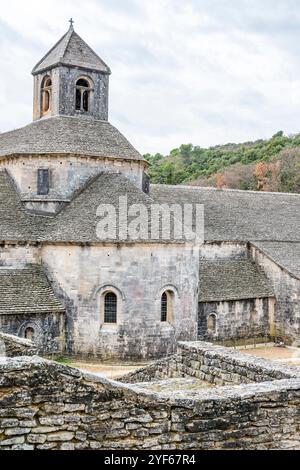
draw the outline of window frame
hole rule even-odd
[[[117,296],[114,292],[110,291],[106,291],[104,295],[104,325],[116,325],[118,322],[118,298]],[[115,321],[108,321],[108,316],[110,315],[114,315],[115,319]],[[112,305],[107,305],[108,296],[109,297],[111,297],[110,302],[112,302]],[[115,312],[109,311],[106,310],[113,307]]]
[[[211,312],[213,313],[208,314],[206,319],[207,333],[212,335],[216,335],[217,333],[217,314],[215,312]],[[209,320],[213,318],[214,320],[214,327],[213,329],[209,327]]]
[[[49,195],[51,186],[51,173],[49,168],[38,168],[37,173],[37,195],[40,196],[45,196]],[[44,175],[48,175],[45,179]],[[46,187],[45,188],[45,189],[42,188]],[[42,175],[44,176],[39,176]]]
[[[51,112],[52,104],[52,81],[51,77],[48,75],[43,78],[41,86],[41,115],[43,116],[48,114]],[[45,98],[47,95],[47,102],[48,104],[46,109],[45,105]]]
[[[34,342],[35,335],[35,331],[33,327],[30,326],[26,327],[26,328],[24,332],[24,339],[26,339],[30,341]],[[27,337],[27,332],[29,332],[29,329],[32,334],[32,337],[30,338]]]
[[[86,114],[91,112],[92,99],[93,85],[94,87],[92,80],[88,77],[82,76],[76,79],[75,86],[75,112],[80,113]],[[77,85],[81,80],[86,82],[87,86],[81,85]],[[80,106],[78,104],[80,100]]]
[[[175,303],[175,293],[173,289],[171,290],[170,288],[166,288],[161,292],[160,299],[160,323],[163,324],[173,324],[175,319],[174,317]]]
[[[123,304],[125,300],[124,294],[115,286],[106,284],[106,285],[96,289],[94,295],[97,302],[99,314],[100,330],[113,331],[117,329],[120,324],[122,324],[123,318]],[[107,293],[112,293],[116,295],[117,301],[117,323],[105,323],[105,297]]]

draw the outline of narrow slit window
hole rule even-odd
[[[161,300],[161,322],[167,322],[168,316],[168,298],[167,293],[163,293]]]
[[[49,112],[51,108],[52,92],[52,81],[50,77],[45,77],[42,84],[42,91],[41,89],[42,95],[42,103],[41,108],[42,106],[42,115],[45,114]]]
[[[76,110],[81,110],[81,91],[78,89],[76,89]]]

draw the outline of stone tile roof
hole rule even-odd
[[[0,134],[0,157],[21,154],[72,154],[85,155],[132,160],[141,160],[145,161],[141,155],[117,129],[109,123],[105,121],[96,120],[88,117],[78,117],[57,116],[36,121],[22,128],[12,131],[6,133]]]
[[[203,204],[205,212],[205,241],[249,241],[253,240],[270,241],[300,241],[300,194],[267,193],[259,192],[227,190],[220,190],[209,188],[201,188],[178,186],[152,185],[150,195],[156,202],[177,203],[183,204],[188,203]]]
[[[0,268],[0,315],[21,314],[33,314],[57,312],[64,312],[64,308],[60,301],[57,299],[43,270],[40,266],[33,265],[25,269],[16,269]]]
[[[0,171],[0,241],[60,241],[80,243],[88,242],[99,242],[96,233],[96,226],[100,219],[96,214],[99,204],[111,203],[118,208],[119,197],[127,196],[129,205],[136,203],[144,204],[147,208],[153,202],[183,203],[187,202],[204,203],[205,209],[205,237],[207,241],[282,241],[289,242],[294,240],[300,242],[300,195],[255,193],[242,192],[186,189],[181,187],[153,186],[151,193],[152,199],[140,190],[123,175],[115,173],[102,173],[98,176],[85,188],[55,217],[40,217],[32,215],[25,211],[12,180],[6,171]],[[123,241],[118,237],[116,242]]]
[[[110,173],[102,173],[90,184],[72,200],[71,204],[67,205],[56,217],[43,217],[29,214],[23,207],[12,180],[6,171],[0,171],[0,241],[37,241],[87,243],[105,241],[98,238],[96,229],[100,219],[97,215],[97,209],[100,204],[111,204],[118,210],[120,196],[127,196],[128,206],[135,204],[142,204],[149,209],[153,201],[127,178],[120,174]],[[117,243],[121,241],[132,241],[121,238],[117,232],[117,239],[112,241]],[[149,236],[150,224],[146,233]]]
[[[300,243],[276,242],[256,242],[253,244],[263,252],[277,264],[299,279],[300,279]]]
[[[101,219],[97,215],[97,209],[100,204],[111,204],[116,210],[118,216],[119,198],[123,196],[127,196],[128,206],[135,204],[141,204],[149,208],[152,201],[147,195],[140,190],[127,178],[120,174],[106,173],[102,173],[82,192],[61,212],[53,219],[49,221],[48,230],[44,232],[47,240],[58,241],[85,242],[99,242],[96,232],[97,225]],[[118,242],[125,239],[118,235],[114,242]]]
[[[69,30],[55,45],[38,63],[34,68],[32,72],[34,75],[42,72],[59,65],[74,66],[79,66],[86,69],[94,70],[109,74],[111,73],[110,69],[104,62],[85,42],[71,27]]]
[[[274,297],[274,293],[270,283],[264,274],[254,263],[249,260],[220,260],[216,261],[202,261],[200,265],[200,278],[199,282],[200,290],[199,301],[204,302],[243,300],[259,298]]]

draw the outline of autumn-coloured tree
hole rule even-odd
[[[260,191],[269,191],[269,167],[267,163],[263,162],[259,162],[255,167],[255,176],[257,180],[257,189]]]
[[[220,189],[223,189],[228,188],[226,180],[224,174],[219,173],[217,174],[216,175],[216,187]]]

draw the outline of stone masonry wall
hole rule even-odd
[[[199,303],[198,316],[198,339],[204,341],[214,341],[237,340],[251,338],[259,338],[268,337],[271,332],[270,318],[273,318],[274,304],[274,299],[265,298],[252,299],[232,301],[214,302]],[[208,319],[210,315],[214,315],[216,319],[216,331],[210,331],[208,328]]]
[[[139,188],[142,188],[142,183],[145,166],[144,162],[127,161],[123,161],[115,159],[73,155],[26,155],[26,157],[9,158],[0,162],[0,168],[5,167],[13,179],[20,195],[23,200],[70,200],[76,192],[84,188],[90,179],[98,175],[103,172],[121,173]],[[37,195],[37,169],[45,168],[50,170],[50,190],[48,195],[43,197]]]
[[[156,244],[151,245],[141,244],[132,245],[74,246],[60,245],[43,245],[41,255],[50,280],[56,283],[55,292],[61,292],[65,294],[67,302],[66,316],[70,351],[73,355],[90,355],[104,360],[119,359],[155,359],[174,353],[177,341],[197,340],[197,314],[199,257],[197,248],[184,246]],[[103,314],[103,294],[109,291],[115,292],[118,298],[117,325],[105,324]],[[168,289],[174,291],[172,322],[161,322],[161,294]]]
[[[299,343],[300,331],[300,280],[293,276],[284,269],[279,266],[258,249],[254,246],[251,246],[251,254],[256,263],[264,270],[268,278],[271,280],[276,296],[275,322],[273,330],[273,336],[280,338],[288,343]]]
[[[64,450],[105,449],[113,450],[122,449],[172,450],[203,449],[300,449],[300,418],[299,414],[300,396],[300,378],[281,380],[266,383],[225,387],[189,392],[150,393],[131,385],[124,385],[84,374],[79,371],[38,358],[0,359],[0,448],[10,450],[38,450],[60,449]]]
[[[65,317],[64,313],[50,313],[18,314],[0,315],[0,331],[10,335],[16,335],[21,338],[25,338],[25,332],[27,328],[31,328],[34,332],[34,342],[36,346],[36,351],[41,355],[55,355],[64,354],[66,342],[65,333]]]
[[[23,356],[32,356],[37,354],[37,347],[31,341],[14,336],[2,333],[0,333],[0,356],[12,357]]]
[[[213,345],[209,343],[201,342],[180,342],[178,346],[177,354],[139,370],[131,373],[122,378],[122,382],[130,383],[147,382],[154,380],[161,380],[169,378],[192,377],[217,385],[244,384],[256,382],[264,382],[272,380],[279,380],[294,377],[300,377],[300,369],[298,372],[292,367],[284,367],[263,359],[258,358],[243,354],[233,349]]]

